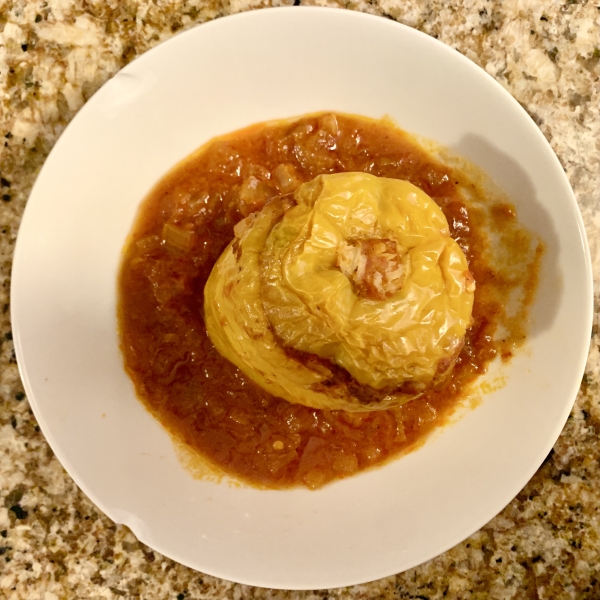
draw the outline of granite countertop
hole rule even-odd
[[[184,29],[221,16],[250,9],[293,3],[279,0],[0,0],[0,295],[0,598],[38,600],[114,598],[190,599],[211,598],[340,598],[425,599],[600,598],[600,340],[599,336],[600,254],[600,3],[583,0],[304,0],[300,3],[334,6],[381,15],[417,28],[459,50],[497,79],[527,110],[555,150],[575,191],[587,230],[593,261],[596,305],[589,360],[577,399],[562,435],[538,472],[505,510],[474,535],[441,556],[413,570],[369,584],[340,589],[305,592],[274,591],[239,585],[195,572],[164,557],[138,542],[128,528],[113,523],[81,493],[50,450],[30,409],[19,378],[11,334],[9,295],[12,254],[21,215],[37,173],[64,127],[94,92],[131,59]]]

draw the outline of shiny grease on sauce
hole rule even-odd
[[[459,404],[466,389],[497,355],[506,360],[525,338],[528,308],[534,295],[543,247],[518,223],[513,206],[504,202],[490,202],[466,174],[438,163],[403,132],[384,121],[324,113],[284,122],[256,125],[212,141],[169,173],[144,201],[125,252],[119,279],[119,324],[126,369],[143,404],[175,437],[225,472],[254,485],[279,488],[301,485],[313,488],[377,465],[415,446],[435,427],[441,425]],[[377,175],[408,180],[431,196],[441,207],[449,223],[452,236],[462,247],[477,285],[472,326],[467,333],[464,347],[447,384],[395,410],[361,413],[309,409],[268,395],[217,353],[206,334],[203,318],[203,287],[215,261],[233,237],[233,226],[265,197],[289,193],[292,187],[320,174],[359,170]]]

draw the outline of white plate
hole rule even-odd
[[[408,569],[446,550],[485,524],[516,495],[545,458],[566,420],[582,376],[591,327],[591,268],[583,226],[573,194],[559,163],[545,139],[518,103],[494,80],[461,55],[424,34],[385,19],[342,10],[293,8],[263,10],[220,19],[178,36],[134,61],[102,88],[73,120],[51,153],[35,185],[19,233],[12,279],[12,316],[17,355],[27,394],[43,431],[59,459],[84,492],[114,521],[128,525],[140,540],[169,557],[203,572],[244,583],[277,588],[326,588],[368,581]],[[507,384],[456,423],[441,430],[419,450],[380,469],[329,485],[318,491],[263,491],[193,479],[181,465],[168,435],[143,408],[123,370],[116,329],[115,306],[116,276],[122,248],[141,199],[165,172],[209,138],[255,122],[328,109],[373,116],[391,115],[403,128],[452,147],[484,168],[512,197],[524,224],[541,234],[549,246],[528,344],[505,371]]]

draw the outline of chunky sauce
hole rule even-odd
[[[126,248],[119,281],[119,321],[125,365],[141,400],[169,431],[196,452],[227,472],[254,485],[279,488],[300,485],[314,488],[378,464],[414,446],[453,412],[468,386],[498,354],[506,360],[524,339],[527,312],[537,281],[542,246],[518,224],[512,205],[487,201],[467,176],[436,161],[404,133],[383,121],[331,114],[309,116],[298,120],[257,125],[212,141],[166,176],[145,200]],[[472,324],[452,375],[442,389],[434,390],[396,410],[362,413],[317,410],[291,404],[264,392],[216,352],[206,334],[203,318],[203,288],[214,263],[233,236],[233,226],[269,196],[289,193],[295,186],[320,174],[361,170],[375,175],[409,180],[432,197],[445,212],[452,234],[464,250],[477,285]],[[509,314],[506,307],[516,298],[518,306]],[[503,247],[497,253],[492,240]]]

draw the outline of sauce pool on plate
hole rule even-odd
[[[328,113],[256,125],[211,141],[167,174],[144,201],[125,249],[119,279],[118,317],[125,367],[143,404],[175,438],[224,472],[250,484],[274,489],[303,485],[312,489],[380,464],[412,448],[443,423],[465,397],[469,387],[497,356],[506,361],[526,338],[528,310],[535,291],[543,245],[519,223],[514,207],[501,198],[491,197],[465,169],[446,166],[390,122]],[[431,197],[445,214],[451,235],[463,251],[476,286],[470,326],[454,368],[441,386],[433,386],[419,397],[393,409],[368,411],[320,410],[273,397],[217,352],[206,332],[203,303],[205,284],[217,259],[232,240],[236,224],[274,198],[291,195],[299,186],[323,174],[359,172],[410,182]]]

